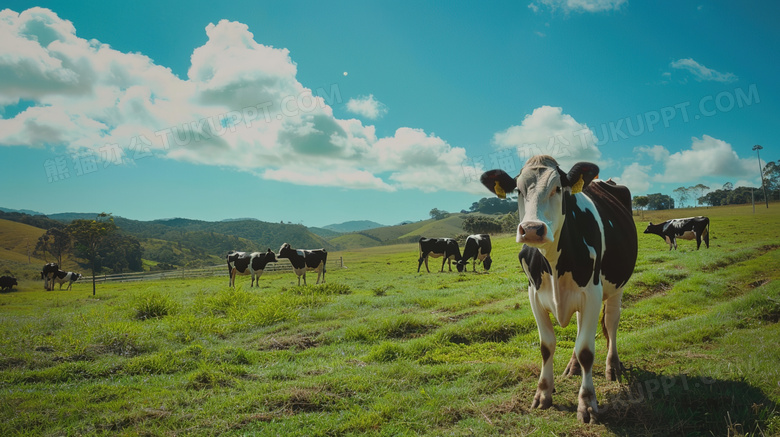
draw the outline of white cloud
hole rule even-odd
[[[756,161],[740,158],[729,143],[703,134],[702,138],[692,138],[691,148],[668,155],[664,161],[664,174],[656,174],[653,178],[654,182],[675,183],[700,182],[703,178],[741,178],[748,179],[752,178],[754,173],[758,173]]]
[[[540,11],[538,4],[546,6],[554,10],[559,8],[567,12],[600,12],[620,9],[629,0],[537,0],[537,4],[533,3],[529,4],[529,8],[536,12]]]
[[[537,154],[545,154],[553,156],[564,168],[570,166],[579,161],[598,162],[602,154],[595,145],[595,134],[584,124],[578,122],[571,116],[562,112],[562,108],[558,107],[542,106],[534,110],[531,115],[526,115],[521,124],[512,126],[505,130],[494,135],[493,142],[496,147],[503,149],[515,149],[522,161]]]
[[[668,150],[664,147],[660,145],[655,145],[653,146],[640,146],[634,148],[634,153],[641,155],[647,155],[653,158],[654,161],[659,162],[664,162],[668,158],[670,154]]]
[[[387,113],[387,109],[385,105],[379,101],[375,99],[372,94],[368,96],[361,96],[357,98],[351,98],[347,103],[347,110],[350,112],[368,119],[374,120],[382,116]]]
[[[672,68],[689,71],[698,81],[713,81],[725,83],[729,83],[738,80],[738,77],[732,73],[722,73],[704,66],[690,58],[673,61],[670,65]]]
[[[300,184],[391,191],[399,189],[442,190],[483,192],[469,176],[485,169],[462,165],[466,160],[465,150],[420,130],[399,128],[392,137],[378,138],[374,127],[354,119],[344,120],[334,117],[330,103],[297,80],[298,67],[287,50],[257,43],[246,25],[224,20],[206,27],[207,42],[193,51],[187,77],[183,80],[142,54],[120,52],[98,41],[79,38],[73,25],[47,9],[35,8],[19,13],[8,10],[0,11],[0,107],[25,99],[34,105],[8,119],[0,119],[0,145],[30,146],[65,146],[72,153],[96,152],[107,145],[117,144],[130,159],[134,153],[128,146],[142,143],[159,157],[234,168],[268,179]],[[381,116],[387,109],[371,95],[354,101],[358,112],[368,118]]]
[[[650,166],[644,166],[638,163],[633,163],[626,167],[620,177],[612,178],[617,182],[628,187],[633,195],[644,194],[651,188]]]

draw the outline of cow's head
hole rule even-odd
[[[491,170],[481,175],[481,182],[498,197],[505,198],[507,194],[517,190],[520,222],[517,229],[516,242],[541,247],[556,242],[564,222],[566,201],[565,196],[571,196],[582,191],[598,174],[599,169],[597,165],[586,162],[576,163],[568,173],[561,170],[554,158],[544,155],[529,158],[517,178],[512,178],[502,170]]]
[[[283,243],[283,244],[280,248],[278,255],[279,258],[288,258],[291,253],[295,253],[295,251],[290,247],[292,246],[288,243]]]
[[[269,248],[267,248],[266,257],[266,261],[269,262],[278,262],[276,258],[276,254]]]
[[[487,271],[491,268],[492,262],[492,258],[488,255],[483,261],[483,265],[486,271]]]

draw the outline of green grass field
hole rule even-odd
[[[780,324],[780,209],[774,204],[770,210],[735,207],[666,212],[670,217],[703,214],[711,217],[711,248],[695,251],[695,242],[683,241],[673,253],[658,236],[641,234],[648,220],[660,221],[662,214],[646,213],[638,226],[640,249],[637,270],[626,288],[618,340],[620,355],[627,370],[621,383],[604,380],[605,344],[599,333],[593,375],[600,407],[599,424],[582,426],[575,419],[580,378],[556,377],[553,409],[530,410],[541,363],[536,326],[527,301],[527,282],[519,267],[514,236],[494,236],[493,270],[489,273],[438,273],[438,260],[431,261],[431,273],[416,273],[417,245],[394,245],[332,253],[330,259],[344,256],[345,269],[330,268],[326,285],[299,287],[292,272],[263,275],[260,288],[249,289],[249,277],[238,277],[235,291],[227,287],[228,277],[100,285],[94,298],[88,284],[75,283],[72,291],[45,292],[39,282],[23,282],[18,291],[0,294],[0,436],[121,435],[304,435],[621,435],[780,435]],[[557,327],[556,375],[561,375],[571,354],[577,326]]]

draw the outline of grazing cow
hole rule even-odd
[[[702,239],[703,239],[707,248],[709,248],[709,218],[701,216],[670,220],[654,225],[651,221],[644,232],[646,234],[656,234],[665,240],[669,246],[669,250],[677,249],[677,239],[693,240],[695,237],[697,244],[697,250],[699,250]]]
[[[543,365],[537,389],[531,407],[545,409],[551,407],[554,388],[553,361],[556,344],[555,333],[548,313],[552,313],[561,326],[566,327],[576,311],[578,328],[573,355],[563,375],[582,374],[577,416],[582,423],[594,421],[598,410],[592,377],[596,329],[601,306],[604,302],[604,315],[601,321],[602,331],[608,344],[606,378],[613,381],[620,376],[621,367],[616,348],[616,334],[621,310],[622,290],[633,271],[637,256],[637,236],[631,208],[631,196],[628,189],[611,181],[592,181],[598,176],[598,168],[595,164],[579,162],[567,173],[561,170],[553,157],[536,155],[528,160],[517,177],[513,178],[500,170],[492,170],[482,174],[481,181],[486,187],[503,199],[507,193],[517,190],[520,222],[517,229],[516,242],[525,244],[519,254],[520,263],[529,280],[529,300],[538,327]]]
[[[281,247],[277,258],[287,258],[292,265],[295,273],[298,277],[298,286],[302,276],[304,284],[306,286],[306,271],[314,271],[318,272],[317,285],[320,281],[320,275],[322,278],[322,282],[325,283],[325,279],[327,255],[327,251],[323,249],[308,250],[292,249],[289,243],[284,243]]]
[[[244,252],[238,252],[232,251],[227,254],[227,259],[230,276],[229,286],[235,287],[235,279],[236,275],[251,275],[250,289],[256,283],[259,288],[259,277],[262,275],[267,264],[271,262],[278,262],[274,253],[269,248],[266,253],[260,252],[255,252],[248,254]]]
[[[59,267],[57,263],[48,263],[43,266],[41,273],[41,277],[44,281],[44,286],[47,291],[52,291],[54,286],[53,281],[53,276],[59,271]]]
[[[419,240],[419,247],[420,255],[418,261],[418,274],[424,261],[426,269],[429,273],[428,258],[430,257],[434,258],[443,257],[441,271],[442,273],[446,262],[451,273],[452,271],[452,261],[456,261],[456,267],[459,272],[462,272],[466,264],[460,264],[461,258],[460,248],[456,240],[449,238],[427,238],[421,237]]]
[[[13,287],[18,285],[17,279],[11,276],[0,276],[0,290],[5,291],[10,291]]]
[[[66,290],[71,290],[72,284],[83,276],[79,273],[71,272],[67,272],[59,270],[52,275],[51,284],[51,289],[52,291],[55,283],[59,283],[59,288],[61,291],[63,283],[68,282],[68,287],[67,285]]]
[[[476,264],[481,261],[486,272],[489,270],[492,264],[492,259],[490,255],[492,248],[490,236],[486,234],[468,235],[464,248],[463,255],[460,261],[457,264],[465,269],[469,259],[473,258],[473,271],[476,271]],[[463,270],[458,267],[459,272]]]

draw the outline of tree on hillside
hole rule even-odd
[[[47,251],[56,259],[58,265],[62,266],[62,256],[70,250],[71,244],[70,235],[61,227],[52,227],[45,234],[40,237],[36,246],[35,251],[39,250],[39,245],[44,253]]]
[[[686,201],[689,199],[690,195],[690,188],[688,187],[679,187],[672,191],[673,192],[678,200],[680,204],[679,207],[683,207]]]
[[[96,293],[96,289],[95,278],[97,259],[99,255],[98,249],[105,238],[115,232],[117,228],[111,215],[106,213],[101,213],[93,220],[80,219],[72,221],[66,228],[73,242],[74,255],[88,261],[91,268],[93,280],[93,297]]]
[[[511,199],[504,200],[497,197],[488,197],[486,198],[482,198],[477,202],[472,203],[470,210],[472,212],[479,212],[485,214],[505,214],[517,210],[517,199]]]
[[[482,233],[491,234],[501,232],[502,228],[502,223],[497,220],[490,217],[473,215],[467,217],[463,222],[462,226],[465,231],[471,234],[478,234]]]
[[[726,191],[729,191],[733,190],[733,183],[729,182],[725,182],[722,188],[722,189]]]
[[[437,208],[433,208],[429,213],[431,218],[435,220],[440,220],[445,218],[449,216],[449,212],[441,210]]]

